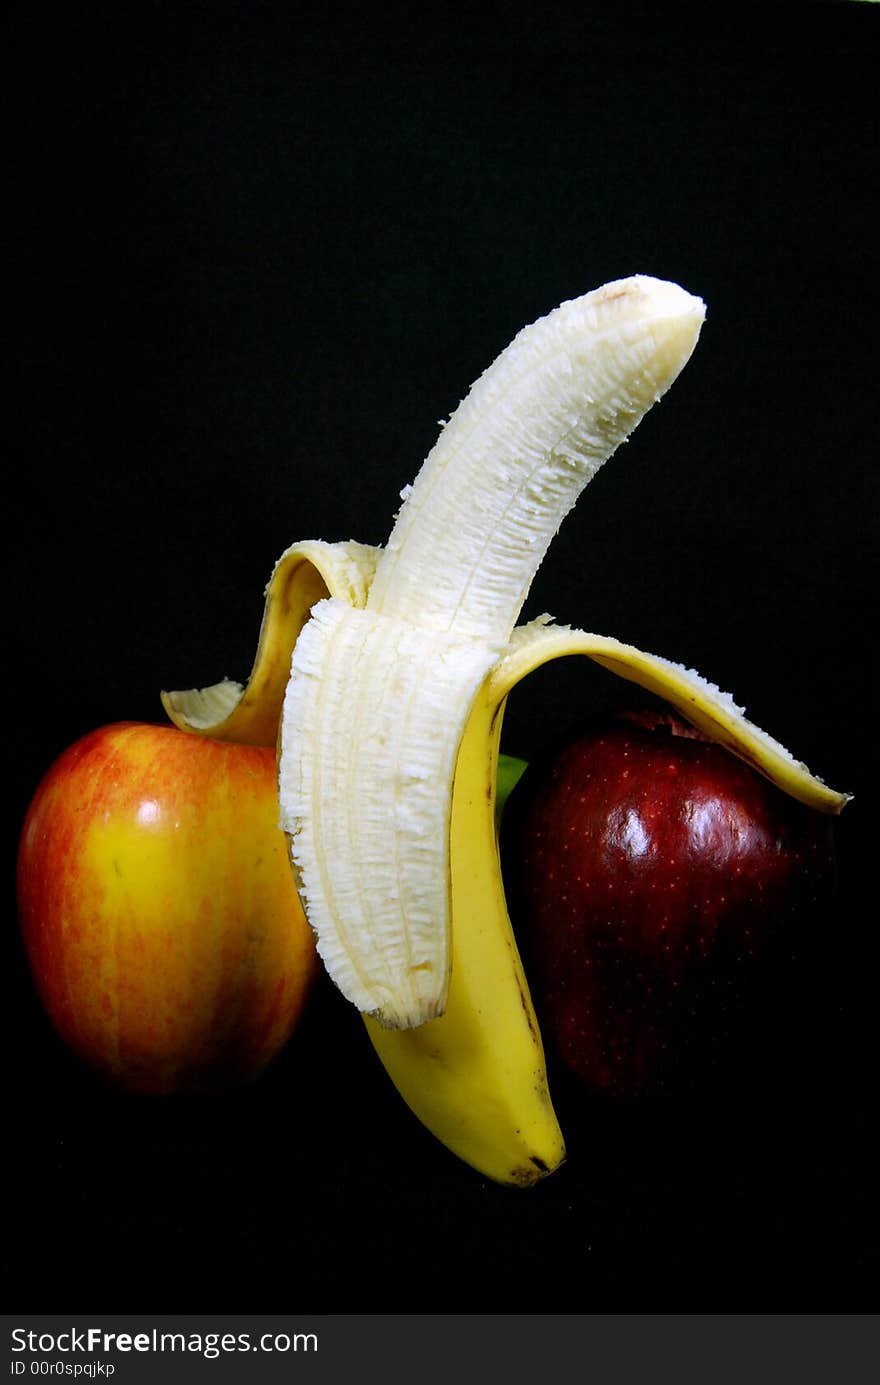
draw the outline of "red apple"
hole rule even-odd
[[[255,1076],[279,1050],[298,1021],[318,966],[313,940],[297,896],[278,819],[274,749],[222,743],[162,726],[121,722],[94,730],[65,751],[46,774],[28,809],[19,845],[18,888],[20,919],[28,958],[43,1004],[62,1038],[88,1063],[126,1089],[157,1093],[223,1087]]]
[[[789,798],[743,762],[672,715],[644,711],[613,714],[598,720],[564,747],[532,763],[510,795],[503,821],[502,845],[505,885],[545,1038],[569,1071],[596,1091],[631,1097],[663,1086],[695,1061],[696,1072],[717,1040],[720,1054],[733,1039],[751,978],[758,976],[774,949],[780,956],[809,912],[832,895],[835,873],[832,821]]]

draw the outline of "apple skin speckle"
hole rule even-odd
[[[796,946],[799,928],[833,896],[836,878],[833,820],[792,800],[746,764],[672,715],[642,709],[600,717],[568,742],[532,762],[510,796],[501,825],[502,866],[510,911],[548,1048],[573,1076],[594,1090],[625,1099],[662,1089],[688,1068],[711,1065],[713,1053],[727,1051],[748,1012],[752,984]]]

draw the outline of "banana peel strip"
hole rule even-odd
[[[696,728],[756,769],[783,791],[815,810],[838,815],[852,796],[831,789],[775,739],[749,721],[730,697],[695,672],[660,656],[650,654],[613,638],[553,624],[548,616],[515,629],[508,650],[488,677],[488,697],[499,704],[525,676],[550,660],[571,655],[587,656],[603,667],[666,701]]]
[[[179,729],[225,741],[267,746],[276,744],[293,648],[314,604],[329,595],[340,597],[356,608],[364,605],[380,550],[355,542],[301,541],[287,549],[276,564],[264,593],[265,604],[254,663],[246,685],[227,679],[202,689],[162,692],[161,699],[167,715]]]

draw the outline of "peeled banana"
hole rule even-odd
[[[496,840],[495,787],[499,739],[506,698],[519,679],[549,659],[580,652],[668,700],[685,716],[796,797],[826,812],[839,812],[847,800],[814,777],[777,742],[749,723],[731,699],[691,671],[612,639],[553,625],[548,616],[517,629],[514,625],[548,545],[587,482],[673,382],[693,352],[704,317],[704,304],[675,284],[635,275],[568,302],[522,331],[480,378],[447,424],[403,500],[386,547],[300,542],[283,554],[270,580],[255,664],[246,687],[226,681],[207,689],[162,695],[168,715],[182,729],[229,739],[279,742],[279,806],[296,880],[326,968],[342,992],[362,1011],[371,1040],[397,1088],[425,1125],[467,1163],[499,1182],[524,1185],[559,1167],[566,1152],[548,1090],[541,1038],[505,904]]]

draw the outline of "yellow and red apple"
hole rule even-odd
[[[224,743],[163,726],[124,722],[99,728],[67,749],[47,772],[29,805],[20,840],[18,863],[19,912],[26,951],[42,1002],[62,1038],[90,1065],[128,1090],[163,1093],[230,1086],[257,1075],[281,1049],[299,1020],[320,963],[297,895],[278,818],[275,749]]]

